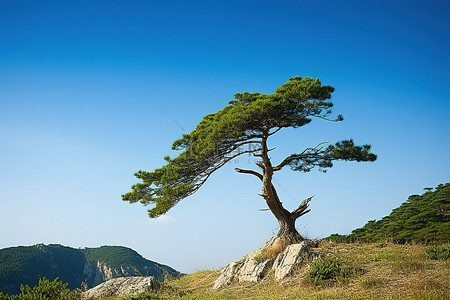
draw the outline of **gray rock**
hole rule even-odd
[[[134,295],[146,292],[152,291],[156,291],[159,289],[159,285],[153,276],[147,277],[136,276],[132,277],[121,277],[109,280],[97,286],[82,293],[82,297],[86,299],[97,298],[110,297],[115,296]]]
[[[213,289],[218,289],[226,286],[231,284],[240,267],[244,264],[239,262],[241,261],[235,261],[226,266],[223,270],[220,276],[216,279],[214,284]]]
[[[257,261],[255,258],[256,256],[261,254],[260,251],[254,251],[247,256],[242,267],[239,269],[238,276],[238,280],[240,283],[245,282],[258,282],[264,278],[269,268],[267,266],[270,261],[268,258],[263,261]]]
[[[268,258],[264,260],[260,260],[265,256],[261,255],[267,247],[267,245],[249,254],[238,261],[232,262],[223,269],[221,275],[216,280],[212,289],[219,289],[235,282],[243,283],[244,282],[258,282],[262,280],[266,277],[270,270],[274,271],[275,280],[280,281],[293,274],[298,269],[308,261],[312,260],[318,257],[319,255],[310,249],[315,246],[315,243],[311,241],[304,241],[298,244],[291,244],[273,260]],[[258,255],[259,259],[255,259]]]
[[[101,283],[111,279],[113,278],[112,268],[108,267],[105,263],[102,263],[98,261],[87,261],[84,266],[83,275],[86,279],[90,286],[95,286]]]
[[[280,281],[291,275],[300,267],[306,262],[314,259],[318,257],[318,254],[312,251],[309,243],[304,240],[302,243],[289,245],[283,252],[278,255],[273,264],[272,269],[274,273],[275,280]]]
[[[234,280],[240,283],[245,282],[258,282],[264,278],[270,268],[270,260],[268,259],[261,261],[255,259],[255,257],[261,254],[261,249],[256,251],[252,252],[238,261],[233,262],[228,265],[223,269],[222,273],[219,277],[214,284],[213,289],[218,289],[230,285]]]

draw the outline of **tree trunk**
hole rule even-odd
[[[265,131],[262,141],[262,152],[261,150],[262,163],[261,168],[263,172],[262,180],[263,186],[263,191],[262,195],[271,211],[277,219],[279,224],[279,231],[277,236],[268,241],[265,246],[269,253],[278,255],[278,253],[284,250],[287,245],[298,243],[304,240],[304,239],[298,232],[295,227],[295,221],[306,210],[308,202],[304,205],[304,201],[295,211],[291,212],[284,208],[272,183],[273,169],[268,153],[267,141],[268,133]]]
[[[298,232],[295,227],[295,222],[296,220],[290,216],[288,217],[290,218],[282,219],[278,219],[279,226],[279,230],[277,236],[277,237],[281,238],[290,244],[297,243],[303,241],[304,239]]]
[[[262,174],[252,170],[247,170],[236,168],[236,171],[241,173],[252,174],[259,178],[262,182],[263,187],[261,195],[265,200],[270,210],[279,222],[279,231],[277,235],[269,240],[263,247],[267,254],[274,257],[284,250],[288,245],[298,243],[304,240],[304,239],[297,231],[295,227],[295,220],[309,211],[308,204],[312,197],[305,199],[296,209],[291,212],[284,208],[272,183],[272,179],[274,171],[268,152],[270,151],[267,146],[267,138],[270,136],[268,130],[262,130],[261,149],[261,154],[257,155],[261,157],[262,161],[257,162],[256,165],[261,169]]]
[[[295,218],[292,218],[292,214],[286,211],[290,217],[278,219],[279,225],[279,231],[277,235],[272,237],[269,241],[267,241],[261,249],[266,256],[275,259],[282,252],[283,252],[288,245],[295,244],[299,243],[305,240],[297,231],[295,227]]]

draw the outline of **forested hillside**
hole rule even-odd
[[[80,288],[82,281],[91,287],[111,278],[134,275],[154,276],[158,280],[162,280],[168,277],[180,277],[180,273],[170,267],[153,262],[144,258],[135,251],[126,247],[112,246],[104,246],[97,248],[76,249],[60,245],[41,245],[12,247],[0,250],[0,292],[11,294],[19,293],[21,284],[36,286],[40,278],[45,277],[52,280],[58,276],[61,281],[69,283],[68,288],[73,289]]]
[[[45,246],[41,244],[33,246],[23,246],[0,249],[0,292],[17,293],[21,284],[28,284],[33,285],[37,284],[39,278],[45,276],[49,278],[59,277],[69,284],[69,288],[76,288],[81,283],[85,259],[83,253],[79,250],[57,245],[51,245]]]
[[[335,234],[330,236],[329,239],[341,241],[375,241],[386,240],[398,243],[420,242],[418,243],[436,242],[441,243],[450,241],[450,183],[441,184],[433,190],[432,188],[425,188],[426,192],[421,195],[411,195],[406,202],[399,207],[394,209],[389,216],[384,217],[378,221],[373,220],[369,222],[361,228],[356,229],[349,235],[341,235]]]

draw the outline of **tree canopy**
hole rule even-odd
[[[236,169],[236,171],[257,176],[263,183],[264,191],[263,195],[270,209],[278,219],[298,217],[306,212],[309,200],[303,203],[290,215],[282,206],[271,182],[273,173],[289,166],[293,171],[308,172],[317,167],[322,171],[333,166],[334,160],[358,161],[375,161],[376,155],[371,152],[371,145],[357,146],[351,139],[337,142],[333,144],[322,143],[289,156],[276,165],[272,165],[268,153],[274,149],[267,149],[267,139],[285,127],[297,128],[307,125],[315,118],[335,122],[343,121],[342,115],[331,118],[333,104],[330,100],[334,87],[327,85],[322,85],[319,79],[297,76],[291,78],[271,94],[252,93],[244,92],[235,94],[235,99],[218,112],[206,115],[193,131],[184,135],[173,143],[172,149],[180,151],[176,158],[165,157],[167,164],[151,172],[141,170],[135,173],[136,177],[142,181],[132,186],[132,191],[123,195],[123,199],[131,203],[140,202],[145,205],[154,204],[149,210],[149,216],[153,218],[163,215],[180,201],[196,192],[208,179],[210,175],[235,157],[250,153],[260,158],[256,164],[261,169],[261,173],[253,170]]]

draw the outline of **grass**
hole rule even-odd
[[[211,290],[215,280],[220,274],[220,270],[202,271],[191,274],[179,279],[165,282],[161,291],[156,294],[147,294],[123,299],[249,299],[399,299],[450,299],[450,261],[444,258],[432,259],[427,251],[428,247],[420,245],[399,245],[387,243],[362,243],[346,244],[326,241],[322,241],[318,250],[322,258],[317,261],[336,262],[333,264],[324,265],[324,270],[336,271],[335,276],[343,276],[340,280],[333,280],[317,285],[306,280],[314,270],[316,261],[304,266],[297,275],[279,284],[273,279],[273,275],[269,273],[268,278],[259,283],[237,284],[218,290]],[[443,245],[441,249],[448,249],[448,245]]]

